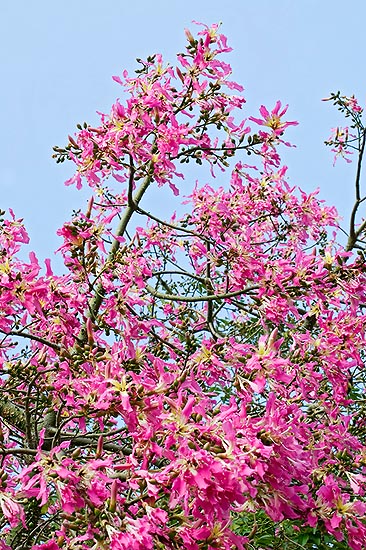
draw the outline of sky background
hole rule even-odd
[[[233,67],[233,79],[244,85],[247,104],[243,116],[255,116],[262,103],[272,108],[278,99],[289,104],[288,120],[299,120],[300,125],[290,129],[290,138],[298,148],[286,151],[285,160],[288,165],[290,182],[309,192],[320,186],[322,198],[335,205],[346,220],[352,205],[355,164],[348,165],[340,160],[333,169],[333,156],[323,143],[330,133],[330,128],[341,123],[337,111],[320,99],[339,89],[345,95],[355,94],[363,107],[366,99],[365,43],[366,2],[361,0],[345,3],[340,0],[184,0],[138,0],[134,2],[121,0],[80,0],[57,2],[46,0],[1,0],[0,5],[0,59],[1,75],[0,98],[0,209],[13,208],[17,217],[23,217],[31,238],[31,247],[41,259],[53,256],[53,251],[61,244],[55,232],[71,214],[72,210],[85,205],[88,191],[78,192],[62,183],[73,174],[73,164],[56,165],[52,158],[52,145],[66,145],[68,134],[74,134],[77,122],[98,123],[96,111],[109,112],[110,107],[122,89],[110,78],[127,68],[132,74],[136,57],[144,58],[151,53],[162,52],[166,61],[174,62],[176,53],[183,50],[185,44],[184,27],[194,27],[190,21],[196,20],[207,23],[222,22],[222,32],[227,35],[234,50],[226,59]],[[158,197],[153,196],[148,208],[166,208],[166,215],[171,216],[172,195],[164,188]]]

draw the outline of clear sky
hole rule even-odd
[[[228,59],[234,70],[233,78],[244,85],[248,104],[243,116],[254,115],[262,102],[271,108],[277,99],[290,104],[289,119],[299,121],[300,125],[291,130],[291,139],[298,147],[286,152],[290,181],[308,191],[320,186],[322,196],[346,217],[352,205],[354,164],[349,166],[341,161],[333,169],[331,152],[322,144],[338,121],[337,112],[320,99],[339,89],[346,95],[356,94],[364,107],[366,94],[365,39],[366,1],[358,0],[348,3],[338,0],[103,0],[78,0],[58,2],[47,0],[3,0],[0,4],[0,64],[1,68],[0,111],[1,128],[0,141],[0,208],[13,208],[17,216],[24,218],[32,240],[32,247],[41,258],[50,257],[60,243],[54,234],[75,207],[85,204],[85,196],[62,184],[72,174],[73,166],[69,163],[57,166],[51,158],[53,145],[64,145],[78,122],[97,123],[96,110],[107,112],[122,90],[110,78],[125,69],[133,70],[136,58],[159,52],[174,64],[175,53],[183,49],[185,42],[183,30],[195,20],[207,23],[222,22],[222,29],[234,51]],[[168,189],[164,191],[169,206],[171,198]]]

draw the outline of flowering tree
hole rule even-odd
[[[12,211],[1,219],[0,308],[1,427],[0,436],[0,549],[200,550],[262,548],[366,548],[365,501],[366,464],[364,370],[366,280],[364,254],[366,222],[357,218],[362,200],[360,178],[365,139],[362,112],[355,99],[333,94],[331,98],[351,120],[350,130],[337,128],[329,141],[337,156],[357,152],[356,198],[345,248],[337,244],[338,214],[318,200],[316,192],[309,194],[290,186],[277,149],[290,145],[283,137],[290,124],[285,118],[287,108],[278,102],[271,111],[262,106],[259,117],[241,117],[245,102],[241,86],[230,80],[231,68],[222,58],[230,49],[217,27],[201,26],[196,37],[187,31],[187,51],[177,56],[177,66],[165,65],[159,54],[141,62],[135,76],[113,77],[122,87],[126,100],[116,102],[97,128],[83,124],[65,148],[55,147],[56,161],[72,160],[77,172],[66,184],[89,185],[91,196],[85,212],[78,210],[59,232],[66,273],[56,276],[48,259],[42,269],[33,251],[26,263],[18,254],[29,235]],[[197,184],[185,201],[187,213],[179,218],[173,212],[164,220],[143,208],[143,198],[156,186],[168,202],[170,193],[183,192],[189,162],[210,169],[202,174],[206,180],[216,176],[221,188]]]

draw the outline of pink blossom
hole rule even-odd
[[[288,105],[281,109],[282,105],[280,101],[277,101],[275,107],[269,112],[266,107],[262,105],[259,110],[262,117],[262,120],[254,117],[249,117],[249,120],[255,122],[261,126],[266,126],[270,128],[275,136],[281,136],[286,128],[292,125],[296,125],[299,123],[295,121],[283,121],[281,120],[283,116],[287,111]]]

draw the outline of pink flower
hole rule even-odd
[[[48,541],[48,542],[38,545],[33,545],[31,549],[32,550],[60,550],[60,548],[56,542],[51,540]]]
[[[85,504],[84,500],[76,488],[72,486],[65,485],[60,487],[61,501],[61,506],[63,511],[67,513],[72,514],[76,510],[82,508]]]
[[[349,97],[345,97],[344,100],[345,104],[355,113],[362,113],[363,110],[358,103],[358,102],[357,98],[353,95]]]
[[[25,516],[23,508],[16,500],[9,495],[5,494],[4,492],[0,492],[0,506],[3,514],[9,523],[11,527],[15,527],[21,522],[24,528],[25,526]]]
[[[299,123],[295,121],[282,121],[281,119],[283,115],[287,112],[288,106],[287,104],[281,111],[281,102],[277,101],[275,106],[271,112],[268,111],[266,107],[262,105],[259,110],[263,118],[261,119],[253,117],[249,117],[249,120],[253,121],[262,126],[266,126],[270,128],[276,136],[281,136],[286,128],[292,125],[296,125]]]
[[[355,137],[355,135],[349,132],[349,127],[337,127],[332,129],[331,135],[325,143],[328,145],[334,145],[334,147],[330,150],[335,153],[333,165],[335,165],[337,158],[341,157],[348,163],[353,162],[346,156],[353,155],[353,151],[349,150],[348,143],[350,139],[352,141]]]

